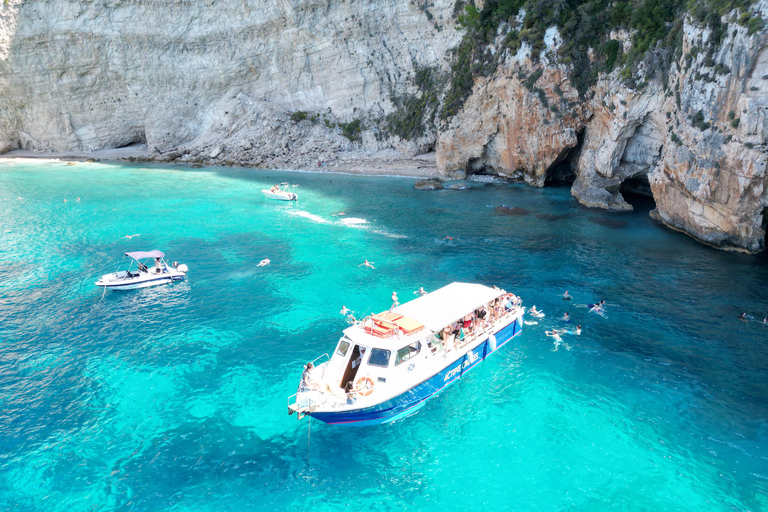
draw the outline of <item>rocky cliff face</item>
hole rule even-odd
[[[416,140],[401,140],[386,130],[386,116],[397,109],[398,99],[419,94],[413,78],[424,68],[445,72],[462,34],[453,27],[454,0],[365,0],[356,2],[321,0],[274,0],[84,1],[7,0],[0,3],[0,152],[21,148],[43,151],[94,150],[145,143],[154,160],[305,168],[337,158],[340,152],[357,158],[385,148],[413,154],[436,146],[438,165],[445,175],[492,174],[542,187],[547,179],[557,178],[564,160],[575,173],[572,194],[585,205],[619,211],[631,209],[622,192],[631,187],[654,197],[657,207],[652,214],[664,224],[717,247],[753,252],[765,249],[766,173],[766,140],[768,125],[768,29],[752,34],[726,14],[724,36],[711,58],[698,51],[713,34],[686,20],[682,56],[671,65],[668,78],[631,88],[615,73],[601,76],[584,98],[570,86],[570,67],[559,63],[555,55],[560,41],[556,30],[548,29],[542,54],[534,57],[525,42],[513,56],[498,43],[499,66],[491,76],[476,79],[471,94],[455,117],[428,127]],[[761,0],[753,8],[768,20],[768,0]],[[627,47],[629,35],[618,33],[614,36]]]
[[[290,0],[66,1],[5,0],[0,3],[0,152],[19,147],[41,151],[92,150],[144,143],[161,151],[181,149],[208,156],[218,148],[221,159],[230,157],[242,148],[263,142],[259,157],[271,161],[283,154],[294,138],[333,125],[361,120],[363,128],[392,111],[391,96],[407,90],[417,67],[444,67],[448,48],[460,37],[451,22],[452,1],[438,0],[425,4],[395,0],[342,1],[318,0]],[[318,150],[332,151],[346,145],[338,128],[320,136]],[[317,130],[288,123],[288,114],[298,111],[323,113],[306,124],[320,126]],[[376,140],[368,133],[367,146],[376,147]],[[247,127],[250,137],[233,137]]]
[[[556,38],[550,40],[537,63],[533,61],[525,44],[515,55],[506,55],[493,77],[478,79],[464,108],[438,137],[438,163],[448,176],[459,170],[519,178],[540,187],[562,159],[568,158],[576,174],[571,193],[584,205],[618,211],[632,210],[621,193],[629,186],[654,198],[657,207],[651,214],[666,225],[716,247],[749,252],[765,250],[766,166],[766,137],[768,133],[768,34],[765,30],[749,36],[747,29],[724,15],[725,35],[712,61],[695,50],[707,44],[711,33],[685,21],[682,58],[671,66],[668,81],[653,80],[637,89],[628,87],[616,72],[601,77],[584,100],[568,85],[568,68],[548,62],[547,55],[556,48]],[[768,15],[768,1],[763,0],[755,7]],[[539,77],[531,83],[531,75],[538,70]],[[626,35],[616,34],[626,44]]]

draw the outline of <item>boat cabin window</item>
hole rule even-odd
[[[346,354],[350,346],[350,343],[342,339],[339,343],[337,348],[335,353],[343,358]]]
[[[391,352],[388,350],[373,348],[368,360],[368,364],[373,366],[386,367],[388,366]]]
[[[421,348],[421,343],[417,341],[398,350],[396,358],[395,365],[396,366],[404,362],[417,355]]]

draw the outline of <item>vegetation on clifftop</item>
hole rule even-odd
[[[754,0],[486,0],[481,10],[474,6],[474,0],[457,0],[454,9],[458,24],[467,30],[456,51],[449,79],[450,87],[444,99],[441,118],[449,119],[457,113],[471,92],[475,77],[491,75],[507,50],[514,55],[524,42],[531,46],[531,58],[535,60],[546,47],[544,39],[548,27],[556,27],[563,41],[553,58],[558,62],[572,66],[571,83],[583,97],[601,72],[609,72],[617,67],[621,69],[621,76],[632,86],[659,77],[666,81],[666,75],[673,60],[681,56],[682,27],[685,14],[689,14],[702,25],[712,29],[712,36],[706,50],[710,58],[724,36],[725,27],[719,18],[737,8],[741,14],[736,21],[748,28],[751,35],[763,27],[763,20],[747,10]],[[610,32],[624,30],[631,35],[631,47],[625,54],[619,41],[610,39]],[[638,70],[642,70],[643,76],[638,76]]]

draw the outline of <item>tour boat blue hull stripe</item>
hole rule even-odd
[[[496,350],[492,351],[487,340],[476,347],[435,375],[404,393],[385,402],[366,408],[348,411],[334,412],[319,412],[309,413],[310,416],[329,424],[344,424],[360,426],[387,423],[411,414],[423,406],[425,401],[433,397],[458,380],[467,372],[522,331],[522,318],[518,318],[494,334],[496,338]]]

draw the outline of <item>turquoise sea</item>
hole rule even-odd
[[[635,199],[636,212],[620,215],[585,209],[562,187],[475,184],[469,191],[416,192],[411,179],[230,169],[209,169],[92,163],[8,162],[0,166],[0,510],[31,511],[464,510],[573,511],[618,510],[768,510],[768,324],[768,257],[719,252],[656,224],[647,216],[652,202]],[[359,313],[387,309],[392,291],[407,301],[420,286],[430,291],[454,281],[480,282],[513,291],[548,315],[411,417],[384,426],[348,428],[288,417],[285,399],[296,390],[303,363],[332,350],[346,323],[339,312],[343,304]],[[93,284],[100,275],[125,267],[124,251],[155,249],[190,267],[188,281],[170,286],[103,294]],[[266,200],[259,191],[281,180],[297,185],[298,205]],[[565,335],[559,345],[543,333],[551,327],[571,329],[581,323],[583,335]],[[584,303],[607,300],[606,318],[587,311]],[[560,298],[566,289],[575,299],[569,303]],[[738,321],[743,310],[756,320]],[[358,266],[367,258],[376,270]],[[558,320],[569,311],[571,325]],[[272,263],[255,267],[266,256]]]

